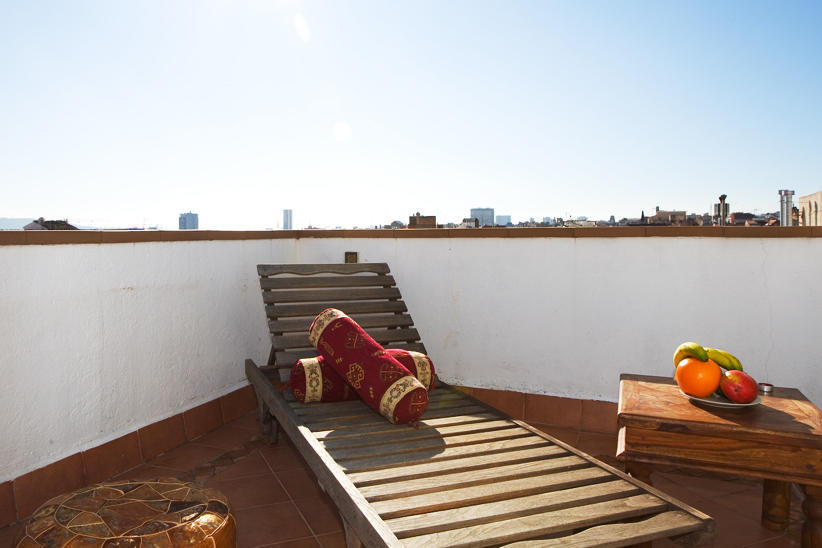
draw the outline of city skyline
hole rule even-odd
[[[295,211],[295,228],[373,226],[407,218],[414,211],[460,222],[471,204],[489,204],[514,220],[546,217],[630,218],[659,209],[709,213],[719,194],[728,194],[734,210],[758,213],[779,211],[778,189],[793,189],[799,197],[822,189],[822,70],[821,3],[801,0],[787,4],[750,1],[669,3],[647,1],[566,3],[458,1],[390,5],[375,1],[332,2],[184,0],[167,4],[69,3],[47,0],[40,3],[7,3],[0,7],[0,66],[7,85],[0,87],[0,217],[68,218],[79,225],[100,227],[151,226],[174,229],[180,211],[197,211],[209,229],[262,229],[278,227],[283,208]]]
[[[558,220],[571,221],[587,221],[615,225],[623,221],[636,222],[660,212],[665,213],[658,205],[647,213],[643,210],[636,216],[618,218],[612,215],[608,218],[597,219],[584,215],[564,218],[560,216],[542,216],[541,222],[536,220],[540,217],[515,218],[510,215],[495,213],[494,207],[470,208],[469,213],[461,220],[477,219],[480,226],[521,226],[528,224],[554,225]],[[780,209],[761,212],[745,212],[729,208],[730,204],[725,202],[723,208],[727,220],[736,214],[764,217],[768,216],[781,220],[785,210],[785,203],[782,198],[782,193],[790,193],[793,197],[793,190],[780,190]],[[32,217],[10,218],[0,216],[0,230],[18,230],[36,218]],[[374,225],[355,224],[351,226],[321,227],[310,225],[302,228],[339,228],[343,229],[358,228],[362,229],[385,228],[398,223],[405,226],[405,221],[401,219],[394,219]],[[199,216],[197,212],[179,213],[179,229],[199,229]],[[125,229],[174,229],[158,225],[150,226],[107,226],[80,225],[80,229],[120,230]],[[264,230],[284,229],[282,230],[293,230],[293,209],[283,209],[282,214],[282,225],[275,227],[267,226]],[[711,218],[711,211],[699,212],[674,209],[666,211],[677,213],[684,212],[687,216]],[[459,219],[438,219],[438,226],[460,225]],[[713,208],[713,218],[717,217],[719,204],[714,203]],[[789,207],[793,210],[798,210],[797,202],[791,200]],[[421,215],[418,211],[416,214],[408,214],[409,218]],[[58,220],[67,221],[68,217],[64,216]],[[726,199],[725,194],[718,199]],[[206,226],[202,229],[214,229]],[[490,223],[486,222],[490,219],[494,220]]]

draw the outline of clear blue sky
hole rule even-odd
[[[32,0],[0,2],[0,217],[44,216],[104,227],[142,225],[176,228],[179,212],[199,212],[201,228],[250,229],[279,227],[283,208],[293,208],[295,226],[370,226],[403,220],[416,211],[447,221],[460,221],[472,207],[490,207],[517,220],[547,216],[636,217],[657,207],[703,213],[725,192],[733,211],[778,211],[780,187],[796,190],[796,197],[822,190],[822,1],[548,1],[377,1],[157,0],[135,1]]]

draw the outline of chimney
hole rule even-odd
[[[792,213],[793,207],[792,202],[793,190],[779,190],[778,192],[780,196],[780,226],[792,226]]]

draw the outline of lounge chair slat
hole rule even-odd
[[[556,491],[608,480],[612,477],[607,471],[593,466],[552,474],[548,473],[539,476],[499,481],[491,485],[481,485],[452,489],[442,490],[438,492],[396,498],[388,500],[371,502],[372,507],[378,512],[383,519],[387,519],[427,512],[519,497],[537,493]]]
[[[304,302],[355,301],[384,300],[395,300],[401,297],[399,290],[395,288],[349,288],[319,289],[309,288],[311,289],[279,290],[271,290],[264,292],[263,299],[266,304],[281,302],[297,303]]]
[[[408,311],[404,301],[334,301],[336,302],[316,303],[281,304],[268,304],[265,311],[269,317],[309,316],[314,317],[327,308],[339,308],[349,315],[371,313],[394,313]],[[310,320],[306,325],[306,332],[310,324]]]
[[[624,546],[639,545],[655,538],[659,538],[659,533],[675,536],[684,535],[702,528],[702,522],[685,512],[678,510],[674,510],[658,514],[644,520],[625,523],[618,523],[596,526],[572,535],[555,539],[536,541],[521,541],[505,545],[505,548],[550,548],[554,547],[569,548],[586,548],[590,547],[607,548],[614,548]]]
[[[459,471],[479,470],[499,465],[501,459],[498,453],[476,455],[468,455],[450,460],[427,462],[403,466],[349,473],[348,477],[355,485],[364,486],[416,478],[421,477],[433,477],[437,475]],[[528,445],[520,447],[513,447],[504,454],[504,462],[511,464],[551,458],[561,458],[570,455],[565,449],[555,445]]]
[[[478,470],[462,471],[430,477],[399,481],[364,487],[360,487],[360,491],[370,502],[424,494],[443,490],[487,484],[503,480],[511,480],[543,474],[560,472],[580,468],[589,467],[590,463],[574,455],[570,455],[565,457],[511,464],[501,463],[497,466]]]
[[[346,274],[369,273],[386,274],[390,272],[387,263],[342,263],[340,264],[286,264],[266,265],[262,264],[257,266],[258,275],[264,277],[281,274],[292,274],[309,275],[325,273]]]
[[[364,417],[375,417],[375,411],[366,405],[360,400],[353,400],[345,402],[337,402],[331,405],[317,405],[317,408],[311,408],[311,404],[304,404],[296,401],[292,407],[297,415],[301,417],[308,423],[314,423],[322,421],[337,420],[341,418]],[[473,403],[457,398],[452,399],[430,399],[431,411],[456,408],[462,406],[473,405]],[[408,425],[396,425],[400,431],[409,431]],[[422,418],[431,417],[427,412]]]
[[[630,497],[514,518],[508,520],[496,521],[458,529],[403,539],[403,546],[408,548],[423,547],[442,547],[455,548],[496,545],[532,537],[560,534],[570,534],[582,527],[589,527],[664,511],[668,508],[660,499],[646,494],[638,494]]]
[[[453,447],[485,443],[496,440],[506,440],[531,435],[527,430],[509,425],[509,427],[497,430],[478,432],[460,435],[444,436],[433,438],[406,438],[400,441],[375,447],[370,446],[338,449],[330,448],[325,449],[337,460],[346,460],[362,458],[378,458],[382,456],[409,453],[430,450],[436,453],[447,447]]]
[[[369,410],[370,414],[365,415],[361,418],[356,418],[344,420],[336,419],[313,423],[308,421],[304,421],[315,432],[319,431],[356,428],[377,425],[386,420],[382,416],[375,412]],[[448,417],[482,412],[486,410],[482,407],[477,405],[465,405],[458,407],[444,407],[437,409],[427,409],[424,417],[433,418]],[[407,428],[411,428],[407,425],[401,425]]]
[[[391,287],[395,285],[395,281],[392,275],[379,275],[377,276],[323,276],[293,277],[261,278],[260,285],[263,290],[280,289],[313,288],[350,287],[365,287],[374,286]]]
[[[500,501],[412,515],[385,521],[400,539],[502,520],[558,510],[575,506],[589,505],[599,502],[632,496],[641,492],[640,487],[618,479],[612,481],[572,488],[556,492],[542,493]]]
[[[357,428],[349,429],[345,431],[328,431],[314,432],[315,437],[321,441],[328,440],[342,440],[354,437],[375,433],[379,433],[408,432],[407,428],[398,428],[405,425],[394,425],[385,421],[385,424],[378,424]],[[421,430],[446,426],[464,424],[474,424],[499,417],[491,413],[475,413],[477,414],[465,415],[449,416],[441,418],[430,418],[420,421],[419,426]]]
[[[464,445],[453,447],[447,447],[436,452],[428,450],[366,459],[338,460],[338,464],[348,473],[389,467],[410,465],[428,461],[445,460],[475,454],[495,454],[505,453],[513,448],[532,446],[548,446],[551,442],[531,436],[497,441],[493,441],[480,444]]]
[[[477,422],[436,428],[422,427],[410,430],[404,429],[386,432],[363,434],[358,438],[339,438],[326,441],[322,445],[329,451],[340,449],[351,449],[361,447],[377,446],[401,441],[441,437],[466,434],[472,432],[483,432],[506,429],[510,428],[510,421],[502,420]]]

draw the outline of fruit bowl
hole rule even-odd
[[[759,405],[762,401],[760,396],[756,396],[754,400],[748,403],[735,403],[722,396],[715,394],[710,395],[706,398],[697,397],[686,394],[680,390],[681,394],[689,398],[692,402],[709,406],[724,408],[741,408]]]

